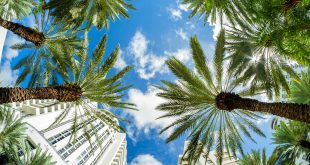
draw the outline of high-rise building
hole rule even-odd
[[[211,151],[208,157],[206,157],[202,154],[199,159],[196,163],[195,165],[220,165],[216,156],[216,152],[215,151]],[[229,157],[228,153],[225,150],[224,152],[222,165],[237,165],[238,160],[232,157]],[[189,141],[185,141],[184,146],[184,151],[182,155],[179,155],[178,164],[179,165],[194,165],[189,163],[186,159],[186,154],[184,158],[183,156],[184,154],[186,150],[188,145],[189,145]],[[183,157],[183,160],[182,158]]]
[[[74,115],[71,114],[79,108],[71,105],[71,103],[62,103],[52,100],[29,100],[21,103],[12,103],[12,108],[17,109],[24,115],[24,120],[27,124],[27,134],[29,137],[29,141],[34,148],[39,147],[48,152],[52,156],[52,160],[58,165],[126,165],[126,157],[127,153],[126,146],[126,134],[117,132],[106,124],[96,119],[89,119],[82,115],[78,116],[78,122],[81,123],[76,129],[76,136],[75,141],[70,140],[72,134],[72,128],[71,130]],[[52,126],[51,125],[56,119],[67,108],[69,108],[69,114],[59,123]],[[90,139],[85,136],[87,136],[84,132],[84,124],[93,126],[91,130],[87,132],[91,137]],[[94,108],[97,108],[97,104],[89,101],[87,103]],[[116,119],[112,119],[117,123],[118,123]],[[92,143],[88,143],[91,139]]]

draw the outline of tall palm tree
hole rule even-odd
[[[170,69],[178,79],[177,83],[167,81],[163,81],[164,87],[157,87],[162,91],[157,95],[167,100],[167,102],[160,105],[158,109],[166,113],[160,118],[172,117],[177,120],[162,130],[163,132],[173,127],[175,128],[172,134],[168,137],[167,142],[174,140],[186,132],[189,132],[188,138],[191,142],[188,149],[189,161],[197,161],[205,146],[207,149],[207,156],[210,149],[215,146],[217,151],[220,162],[224,148],[235,157],[236,150],[242,152],[242,142],[241,133],[254,140],[251,135],[248,129],[253,131],[262,136],[264,135],[255,125],[255,120],[260,117],[256,112],[265,112],[292,119],[310,123],[310,106],[290,103],[267,103],[248,98],[243,98],[240,96],[247,96],[251,95],[251,88],[247,88],[243,90],[237,90],[238,86],[231,71],[227,72],[224,68],[230,66],[226,66],[224,61],[225,55],[225,40],[224,31],[221,31],[217,41],[214,58],[213,57],[214,74],[211,69],[207,64],[204,53],[196,37],[191,39],[191,46],[196,73],[192,71],[175,58],[168,59],[167,64]],[[239,94],[232,93],[234,91],[238,92]]]
[[[275,132],[273,134],[273,144],[277,144],[276,150],[277,150],[280,156],[280,160],[281,162],[285,162],[289,164],[295,164],[296,159],[303,154],[306,155],[306,160],[310,162],[310,134],[309,136],[310,129],[310,125],[308,124],[303,123],[295,121],[291,121],[287,123],[281,122],[281,124],[275,128]]]
[[[11,109],[8,105],[0,105],[0,111],[1,109],[0,118],[0,154],[2,154],[9,150],[12,147],[21,144],[22,141],[25,140],[26,136],[25,132],[26,130],[26,126],[25,124],[20,117],[18,117],[17,113]]]
[[[231,82],[231,75],[226,74],[224,70],[225,66],[224,59],[225,49],[224,45],[225,41],[223,30],[218,37],[213,61],[214,71],[214,75],[211,71],[211,68],[206,64],[206,60],[202,49],[196,37],[191,38],[191,46],[196,72],[193,72],[178,60],[175,57],[167,61],[167,64],[170,69],[178,78],[178,83],[163,81],[164,87],[157,87],[162,91],[157,95],[168,101],[158,106],[158,109],[166,113],[160,118],[172,117],[176,120],[173,123],[162,130],[161,133],[171,128],[175,128],[172,133],[165,141],[169,142],[174,140],[186,132],[190,132],[187,137],[190,141],[189,147],[183,155],[188,155],[188,161],[193,165],[202,153],[208,156],[210,150],[215,148],[219,162],[222,162],[223,154],[226,149],[230,156],[236,156],[236,152],[243,153],[242,144],[244,139],[242,135],[255,142],[251,132],[254,132],[261,136],[265,136],[260,129],[255,126],[255,120],[261,119],[260,115],[250,111],[245,111],[238,108],[234,109],[223,108],[226,102],[221,102],[221,96],[225,95],[224,91],[230,92],[234,88]]]
[[[291,52],[285,49],[282,42],[283,34],[285,29],[275,29],[268,25],[260,26],[251,25],[247,24],[245,29],[233,27],[228,31],[227,38],[227,48],[229,52],[231,63],[230,70],[238,70],[234,73],[242,78],[238,80],[247,84],[249,83],[252,89],[253,93],[258,89],[259,90],[262,88],[266,90],[268,97],[272,99],[273,93],[279,99],[281,88],[290,93],[288,82],[285,78],[285,74],[286,74],[293,78],[298,79],[298,76],[288,63]]]
[[[24,50],[29,51],[27,55],[21,58],[12,68],[16,70],[19,69],[21,71],[15,85],[19,85],[23,82],[30,76],[30,80],[26,86],[29,87],[38,87],[47,86],[51,84],[57,84],[61,81],[61,77],[66,79],[68,77],[67,73],[70,68],[72,64],[73,56],[83,49],[82,44],[82,40],[78,35],[78,31],[66,31],[60,28],[63,26],[56,24],[58,25],[53,24],[53,19],[50,15],[49,11],[45,11],[45,12],[34,14],[35,22],[37,30],[43,32],[46,37],[45,44],[39,47],[34,44],[26,42],[18,43],[10,47],[13,49]]]
[[[134,104],[123,102],[120,100],[124,95],[122,92],[128,89],[131,86],[123,86],[123,82],[120,81],[132,67],[129,66],[114,74],[107,75],[112,68],[116,61],[119,53],[119,45],[104,62],[103,57],[107,39],[105,35],[97,46],[92,55],[88,55],[88,39],[86,34],[83,51],[78,56],[74,56],[77,60],[71,65],[73,72],[68,73],[68,79],[64,80],[64,84],[52,85],[47,87],[27,88],[20,88],[16,87],[12,88],[0,88],[1,98],[0,104],[11,102],[19,102],[32,99],[55,99],[61,102],[70,102],[71,106],[62,113],[53,124],[61,122],[64,117],[68,115],[71,107],[75,109],[73,113],[74,117],[74,121],[72,127],[75,131],[78,124],[78,116],[85,115],[89,119],[98,119],[103,122],[109,124],[119,131],[121,129],[118,124],[114,120],[115,116],[113,114],[106,111],[102,111],[92,107],[87,103],[86,99],[106,105],[104,106],[133,109]],[[91,129],[90,125],[86,125],[87,129]]]
[[[110,20],[114,21],[121,16],[128,19],[127,9],[134,9],[134,7],[125,0],[103,0],[105,1],[99,0],[74,0],[76,1],[68,0],[61,1],[55,0],[50,0],[44,8],[52,10],[52,15],[55,16],[57,21],[64,22],[68,27],[79,28],[86,20],[86,27],[89,28],[94,24],[98,29],[102,29],[104,27],[108,27]]]
[[[262,152],[262,153],[258,150],[259,151],[252,150],[250,154],[248,155],[243,156],[243,158],[239,160],[238,164],[241,165],[274,165],[278,162],[279,156],[275,150],[269,158],[268,159],[266,153],[266,149],[264,148]]]
[[[310,69],[309,67],[307,72],[302,72],[302,74],[301,79],[294,79],[291,81],[291,85],[290,87],[291,91],[291,95],[289,96],[289,100],[296,103],[306,104],[310,105],[310,90],[309,85],[310,87]]]

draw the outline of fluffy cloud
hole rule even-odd
[[[179,9],[169,8],[167,9],[169,13],[171,18],[176,21],[183,19],[182,18],[182,11]]]
[[[154,157],[154,156],[149,154],[145,154],[143,155],[139,155],[133,159],[133,161],[129,164],[132,165],[163,165],[162,163],[155,158]]]
[[[12,86],[14,85],[16,80],[18,76],[17,75],[17,71],[12,71],[11,66],[10,68],[10,64],[7,60],[2,67],[1,65],[0,76],[0,80],[1,84],[0,85],[3,86]]]
[[[175,31],[177,35],[178,36],[184,40],[188,40],[188,36],[186,32],[185,33],[181,27],[180,29],[179,29]]]
[[[7,30],[1,27],[0,28],[0,61],[1,63],[2,52],[5,40],[7,32]]]
[[[160,104],[164,102],[164,100],[155,94],[159,91],[156,88],[149,86],[147,91],[144,93],[141,91],[137,89],[130,89],[128,93],[128,97],[129,97],[128,101],[133,103],[137,105],[137,109],[139,109],[139,111],[125,111],[126,115],[129,115],[133,117],[135,126],[138,130],[142,131],[147,134],[150,130],[151,129],[161,129],[166,126],[170,123],[170,119],[156,119],[165,113],[162,112],[155,109]],[[132,128],[128,128],[131,129],[132,131]]]
[[[179,9],[185,12],[188,12],[189,10],[189,4],[179,4],[178,7]]]
[[[166,73],[168,73],[168,70],[163,66],[165,66],[165,62],[169,57],[174,56],[184,62],[187,62],[189,58],[185,57],[190,55],[190,51],[186,49],[180,49],[175,52],[169,52],[165,51],[163,56],[158,55],[153,53],[148,50],[148,46],[150,42],[147,39],[140,31],[137,31],[131,40],[129,44],[128,50],[129,50],[130,57],[134,57],[134,63],[136,67],[136,72],[139,74],[140,78],[146,79],[147,80],[154,77],[157,73],[161,74]]]
[[[118,59],[117,60],[114,66],[114,68],[115,68],[119,70],[120,70],[126,67],[127,66],[126,62],[123,57],[123,53],[122,50],[120,50]]]

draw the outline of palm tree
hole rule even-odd
[[[33,7],[33,0],[32,2],[28,0],[2,0],[0,3],[0,14],[2,19],[6,19],[11,20],[15,18],[17,19],[21,19],[23,17],[29,15]]]
[[[102,29],[104,27],[108,27],[109,23],[109,20],[115,21],[119,16],[123,16],[124,18],[128,18],[127,9],[135,9],[132,5],[126,2],[126,0],[103,0],[105,1],[99,0],[74,0],[76,1],[68,0],[61,1],[55,0],[50,0],[44,8],[52,10],[52,15],[56,17],[56,21],[60,21],[65,23],[68,27],[79,28],[86,20],[86,27],[89,29],[93,23],[98,29]]]
[[[221,96],[225,96],[224,90],[230,92],[234,88],[231,82],[231,75],[225,74],[224,68],[225,40],[223,30],[218,37],[213,62],[215,74],[211,73],[211,68],[207,65],[203,51],[196,37],[191,38],[191,46],[196,72],[192,72],[183,64],[175,58],[168,60],[167,64],[170,69],[178,78],[178,83],[163,81],[164,87],[158,87],[162,92],[157,94],[168,101],[158,106],[158,109],[166,113],[160,118],[172,117],[176,120],[173,123],[162,130],[161,133],[171,128],[175,128],[172,134],[167,138],[166,142],[171,142],[186,132],[189,132],[188,138],[190,142],[187,149],[184,154],[187,158],[190,164],[194,164],[203,153],[207,158],[210,150],[215,148],[219,162],[221,163],[223,158],[223,154],[226,149],[230,156],[236,157],[236,152],[243,153],[242,144],[244,139],[242,135],[255,142],[251,134],[252,131],[261,136],[265,136],[261,130],[255,126],[255,121],[261,118],[260,115],[250,111],[241,110],[240,108],[232,109],[225,108],[226,102],[221,102]]]
[[[162,130],[163,132],[173,127],[175,128],[172,134],[167,138],[167,142],[172,141],[184,133],[189,131],[188,138],[191,142],[188,149],[189,161],[197,161],[205,146],[208,152],[215,145],[220,162],[223,154],[224,147],[234,157],[237,150],[243,153],[241,145],[242,140],[240,133],[245,135],[254,141],[248,129],[253,131],[262,136],[265,136],[255,125],[255,120],[260,117],[256,112],[263,112],[310,123],[310,106],[290,103],[267,103],[248,98],[243,98],[240,96],[247,96],[251,95],[251,88],[247,88],[243,90],[237,90],[239,85],[235,83],[232,71],[228,72],[223,69],[228,67],[224,63],[225,53],[225,42],[224,31],[221,31],[217,41],[213,62],[214,70],[214,74],[206,63],[205,57],[197,38],[195,37],[191,39],[191,46],[196,72],[192,71],[175,58],[168,59],[167,64],[170,69],[178,79],[177,83],[167,81],[163,81],[164,87],[157,87],[162,91],[157,95],[167,100],[167,102],[160,105],[158,109],[166,113],[160,118],[172,117],[177,120]],[[232,93],[235,89],[239,94]]]
[[[248,155],[243,156],[243,158],[239,160],[238,164],[241,165],[274,165],[278,162],[279,156],[276,151],[273,152],[271,156],[267,159],[266,151],[265,147],[262,152],[262,153],[258,150],[259,151],[252,150],[250,154]]]
[[[283,122],[281,122],[281,124],[275,128],[275,132],[273,134],[273,144],[277,144],[276,150],[280,155],[280,160],[281,162],[285,162],[289,164],[295,164],[296,159],[303,154],[306,155],[306,160],[310,162],[310,138],[309,134],[310,130],[310,125],[308,124],[303,123],[295,121],[289,121],[287,124]]]
[[[306,104],[310,105],[310,87],[309,89],[310,83],[310,69],[309,67],[307,72],[303,72],[301,77],[303,78],[299,79],[294,79],[291,81],[291,85],[290,87],[291,91],[291,95],[289,96],[289,100],[293,102],[302,104]]]
[[[230,70],[238,70],[234,73],[242,78],[238,79],[241,83],[250,84],[253,94],[257,89],[259,90],[262,88],[266,90],[267,96],[271,99],[274,93],[276,97],[279,97],[281,88],[290,93],[288,82],[285,78],[285,73],[293,78],[298,79],[298,76],[288,63],[289,58],[286,58],[284,54],[289,52],[283,49],[282,40],[284,29],[275,29],[267,25],[261,26],[249,25],[249,23],[245,29],[232,27],[228,32],[227,37],[227,49],[229,50],[230,58],[232,64]]]
[[[19,145],[26,137],[25,130],[26,132],[26,126],[25,124],[15,111],[14,111],[7,105],[0,105],[0,111],[1,109],[0,118],[0,155],[5,153],[7,151],[13,146]]]
[[[17,86],[24,82],[30,76],[30,80],[26,86],[29,87],[38,87],[47,86],[51,84],[58,84],[62,81],[60,77],[67,78],[68,76],[66,73],[72,64],[73,56],[79,52],[82,48],[82,40],[77,35],[77,31],[65,31],[60,28],[63,26],[59,25],[52,24],[53,19],[50,15],[49,10],[42,13],[34,14],[35,21],[36,25],[36,29],[43,32],[46,37],[45,42],[42,46],[39,47],[34,44],[26,42],[18,43],[10,47],[13,49],[23,50],[27,50],[29,54],[23,57],[14,65],[13,69],[18,70],[16,69],[22,70],[16,82]]]
[[[78,116],[85,115],[89,119],[98,119],[103,122],[112,126],[119,131],[121,128],[114,120],[115,117],[112,113],[94,108],[87,103],[86,99],[106,105],[104,106],[123,108],[133,109],[134,104],[123,102],[120,99],[125,95],[121,93],[131,86],[123,86],[123,82],[121,80],[132,67],[129,66],[120,71],[115,74],[111,74],[107,75],[112,68],[116,61],[119,53],[119,45],[111,54],[107,60],[103,61],[103,55],[104,55],[107,38],[108,37],[104,36],[94,51],[92,55],[88,55],[88,39],[86,33],[83,52],[78,56],[76,56],[77,60],[72,63],[72,72],[66,73],[69,75],[67,80],[61,85],[52,85],[47,87],[27,88],[20,88],[16,87],[12,88],[0,88],[1,98],[0,104],[12,102],[19,102],[32,99],[55,99],[61,102],[71,102],[71,106],[62,113],[53,124],[57,124],[63,120],[69,113],[72,106],[75,110],[73,113],[74,117],[74,121],[72,125],[72,129],[77,130],[75,129],[78,125]],[[86,125],[87,129],[91,129],[91,125]]]

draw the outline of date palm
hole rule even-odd
[[[105,110],[99,110],[94,106],[90,106],[87,100],[100,103],[107,107],[112,107],[134,109],[133,104],[120,101],[125,94],[121,93],[131,86],[124,86],[121,80],[132,67],[129,66],[114,74],[107,75],[113,67],[119,54],[119,46],[114,50],[108,58],[104,61],[103,56],[105,52],[107,38],[105,35],[97,46],[93,53],[89,55],[87,50],[88,46],[88,41],[87,34],[85,34],[84,48],[78,56],[75,56],[76,60],[71,65],[73,71],[68,73],[68,79],[64,80],[64,84],[52,85],[47,87],[27,88],[0,88],[0,93],[2,93],[0,100],[0,103],[17,102],[33,99],[54,99],[60,102],[69,102],[70,106],[60,115],[52,125],[52,126],[60,123],[67,115],[73,115],[73,122],[72,126],[73,132],[73,139],[75,139],[77,128],[79,124],[82,124],[89,119],[97,119],[109,125],[117,130],[121,130],[121,128],[114,119],[116,118],[112,113]],[[91,124],[83,126],[84,133],[90,132],[88,130],[95,127]],[[80,119],[79,116],[85,116]],[[73,108],[73,113],[71,110]]]
[[[308,71],[302,73],[301,79],[294,79],[292,80],[290,88],[291,88],[291,95],[289,96],[289,100],[296,103],[306,104],[310,105],[310,87],[309,89],[310,83],[310,69],[308,69]]]
[[[205,57],[197,38],[193,37],[190,42],[195,66],[196,74],[175,58],[168,60],[167,64],[170,69],[178,78],[178,83],[163,81],[164,87],[158,87],[162,91],[157,95],[168,101],[158,106],[158,109],[166,113],[161,118],[171,117],[176,119],[173,123],[162,130],[161,133],[171,128],[175,128],[172,133],[165,141],[169,142],[174,140],[186,132],[190,132],[187,137],[190,141],[189,147],[183,155],[187,155],[190,164],[194,164],[201,154],[208,156],[210,150],[215,148],[219,162],[221,163],[224,151],[225,150],[232,156],[236,156],[236,152],[243,153],[242,144],[244,139],[241,134],[255,142],[251,132],[254,132],[261,136],[265,136],[260,129],[255,126],[255,120],[260,119],[260,115],[250,111],[246,111],[236,108],[235,110],[224,108],[225,101],[221,102],[221,96],[225,96],[225,92],[230,92],[234,87],[229,84],[231,75],[226,75],[224,69],[225,40],[223,30],[218,37],[213,62],[214,69],[215,73],[213,74],[210,67],[206,63]]]
[[[310,130],[310,125],[308,124],[303,123],[295,121],[291,121],[287,123],[281,122],[281,124],[275,128],[275,132],[273,134],[273,144],[277,144],[276,150],[279,152],[281,162],[285,162],[289,164],[295,164],[296,159],[300,156],[302,155],[306,155],[306,160],[310,162],[310,138],[309,134]]]
[[[274,165],[278,162],[279,156],[276,151],[273,152],[269,158],[267,158],[266,149],[264,148],[261,153],[258,149],[258,151],[252,150],[250,154],[248,155],[243,156],[243,158],[239,160],[238,164],[241,165]]]
[[[50,15],[49,10],[42,13],[34,14],[36,29],[43,32],[46,37],[45,44],[39,47],[34,44],[26,42],[18,43],[10,47],[13,49],[24,50],[28,51],[26,56],[22,57],[13,67],[16,71],[18,68],[21,72],[16,82],[17,87],[29,77],[30,77],[30,81],[25,81],[29,83],[25,85],[28,87],[38,87],[47,86],[51,84],[58,84],[61,80],[60,76],[64,79],[68,78],[68,74],[66,74],[72,65],[73,55],[77,54],[82,48],[82,40],[76,35],[79,34],[75,31],[65,31],[61,29],[61,25],[52,24],[53,19]]]
[[[134,9],[133,6],[124,0],[74,0],[76,1],[68,0],[61,1],[55,0],[50,0],[45,7],[46,8],[52,10],[52,15],[55,16],[57,21],[61,21],[68,25],[67,27],[79,28],[86,20],[86,27],[89,28],[94,24],[98,29],[102,29],[104,27],[108,27],[110,20],[114,21],[121,16],[128,19],[127,9]]]
[[[310,123],[310,106],[297,104],[285,103],[267,103],[248,98],[242,98],[241,96],[251,96],[251,88],[246,88],[243,90],[236,90],[241,87],[235,83],[233,74],[223,68],[227,68],[224,61],[225,55],[225,40],[224,33],[222,30],[217,40],[214,58],[213,57],[214,74],[211,69],[207,64],[204,53],[196,37],[191,39],[191,46],[196,72],[192,71],[176,58],[172,58],[166,62],[173,74],[179,79],[177,83],[167,81],[163,81],[163,86],[158,88],[162,91],[157,95],[167,100],[167,102],[160,105],[158,109],[166,113],[160,118],[166,118],[171,117],[175,119],[173,123],[162,130],[163,132],[171,128],[175,128],[172,134],[167,138],[167,142],[173,141],[185,132],[189,132],[188,139],[191,141],[188,150],[184,153],[190,157],[189,162],[195,162],[206,148],[208,154],[211,149],[215,148],[220,162],[222,161],[223,152],[225,148],[232,156],[236,156],[237,151],[243,153],[242,146],[243,138],[239,135],[243,134],[254,141],[250,133],[250,129],[259,135],[264,136],[264,134],[255,126],[255,122],[260,116],[257,112],[269,113],[283,117]],[[235,90],[238,94],[233,93]]]
[[[231,65],[229,70],[237,70],[234,75],[242,77],[238,80],[242,83],[250,84],[253,94],[258,89],[259,91],[262,87],[266,92],[267,96],[271,99],[274,93],[278,99],[282,88],[288,93],[290,93],[288,82],[285,78],[285,74],[289,75],[290,77],[298,79],[298,76],[288,63],[289,58],[292,52],[290,52],[283,47],[282,39],[284,35],[284,29],[274,29],[268,25],[262,26],[248,25],[244,28],[237,28],[233,27],[228,31],[227,38],[227,48],[229,51],[229,57],[231,61]]]

